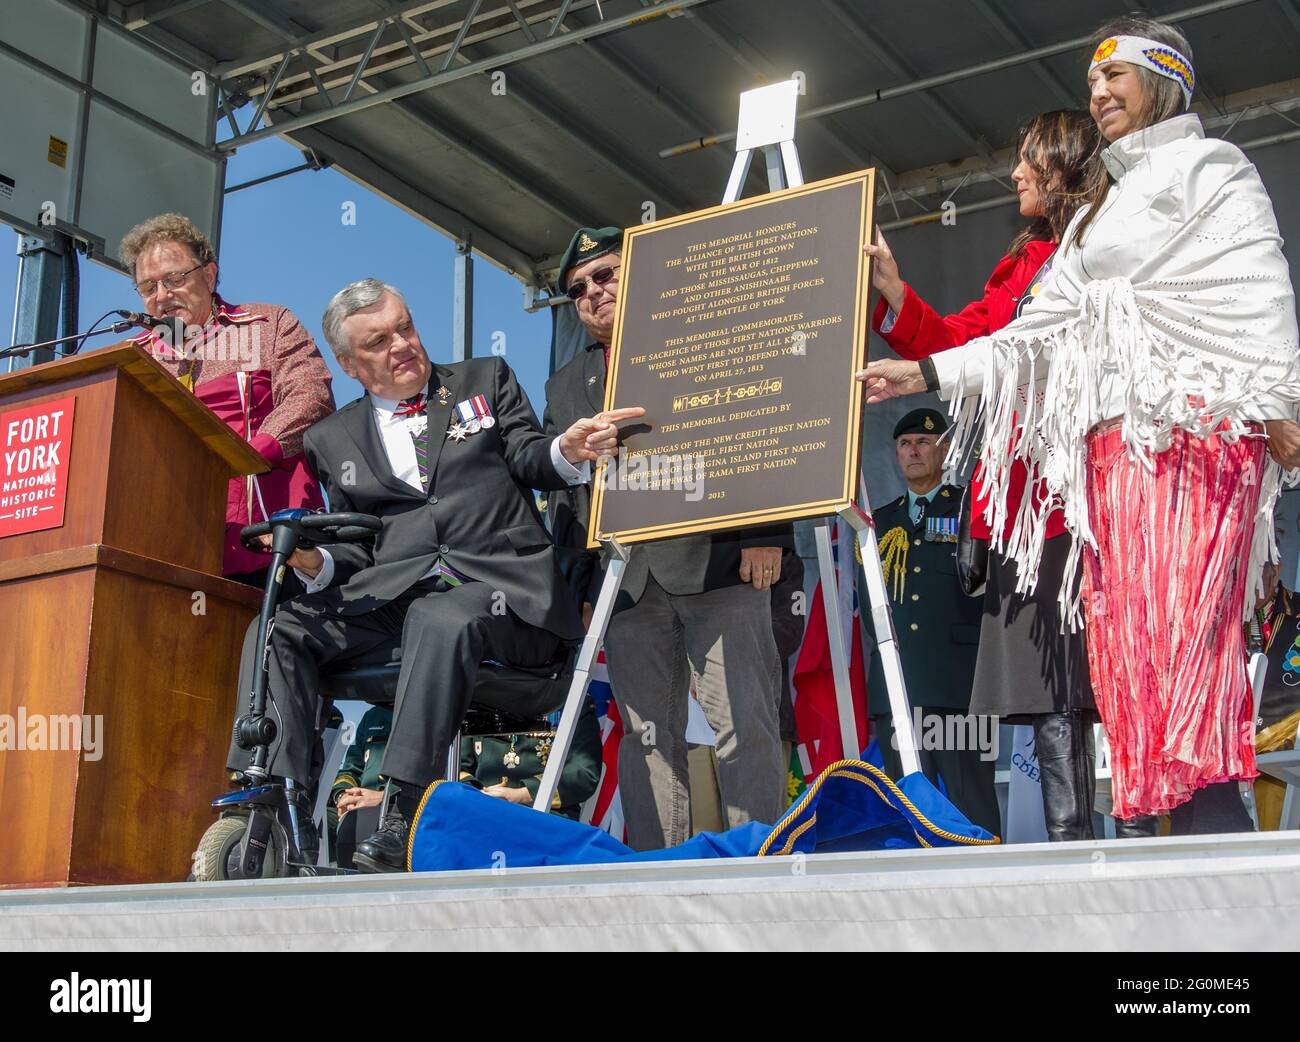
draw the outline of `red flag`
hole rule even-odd
[[[805,633],[795,668],[793,682],[796,694],[794,705],[797,730],[805,755],[800,758],[809,765],[813,776],[843,757],[827,625],[820,581],[813,596]],[[866,679],[861,632],[855,613],[852,627],[852,651],[850,661],[850,682],[856,718],[859,750],[866,749],[869,732],[866,705]]]

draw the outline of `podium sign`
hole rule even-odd
[[[862,246],[871,239],[875,171],[867,170],[630,229],[624,234],[618,299],[605,408],[644,406],[645,420],[625,429],[620,458],[600,466],[593,488],[591,546],[610,536],[627,543],[832,514],[855,500],[861,421],[861,386],[852,377],[864,362],[867,326],[868,268]]]
[[[75,397],[69,396],[34,406],[0,412],[0,538],[63,526]]]

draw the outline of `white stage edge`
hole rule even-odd
[[[1098,842],[662,863],[251,882],[0,891],[0,948],[13,950],[366,950],[510,951],[731,950],[1294,950],[1300,937],[1300,832]]]

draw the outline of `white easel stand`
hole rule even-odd
[[[723,205],[738,201],[756,150],[763,150],[770,192],[805,184],[794,140],[799,84],[792,79],[742,93],[734,164],[722,199]],[[904,774],[919,773],[920,766],[882,566],[865,486],[859,475],[859,499],[837,513],[856,533],[862,554],[868,597]],[[626,565],[628,551],[614,540],[607,541],[610,561],[577,662],[573,679],[533,806],[534,810],[549,811],[570,746],[594,664],[606,631]],[[854,562],[841,560],[838,574],[832,553],[829,517],[815,521],[815,535],[831,654],[843,754],[846,759],[860,756],[849,674],[850,635],[838,595],[842,581],[854,582]],[[603,480],[603,464],[592,480]]]

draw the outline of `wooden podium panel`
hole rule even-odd
[[[0,887],[184,880],[196,842],[213,817],[207,802],[223,787],[242,635],[257,609],[260,593],[219,577],[224,538],[227,479],[268,469],[266,462],[141,350],[127,345],[0,377],[0,412],[72,395],[76,398],[63,526],[0,538],[0,616],[9,624],[0,651],[0,716],[9,722],[11,743],[19,720],[43,719],[47,735],[61,725],[66,746],[67,718],[90,719],[98,750],[7,748],[0,762]]]

